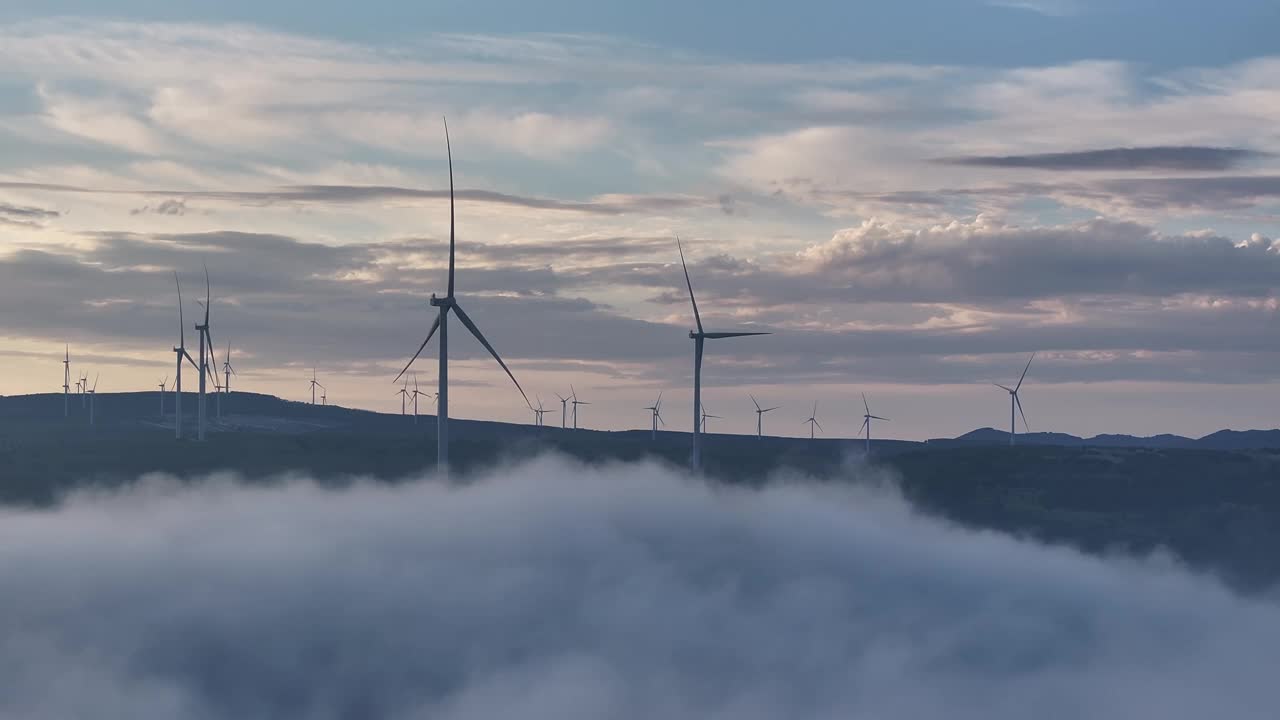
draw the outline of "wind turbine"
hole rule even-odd
[[[1036,353],[1033,352],[1017,384],[1012,389],[994,382],[993,385],[1002,389],[1009,393],[1011,404],[1011,418],[1010,441],[1011,446],[1015,445],[1016,429],[1015,408],[1022,417],[1024,423],[1024,427],[1029,433],[1029,428],[1020,401],[1018,393]]]
[[[576,388],[575,390],[571,384],[571,394],[570,399],[573,406],[572,417],[573,415],[573,429],[578,430],[578,406],[583,405],[592,404],[585,401],[578,401],[576,394]]]
[[[811,430],[810,439],[814,440],[814,431],[815,425],[818,430],[822,430],[822,427],[816,418],[817,401],[815,401],[810,418],[803,422],[810,425],[810,432]]]
[[[544,414],[550,411],[544,408],[540,397],[538,397],[538,407],[533,409],[535,416],[535,427],[544,427]]]
[[[528,407],[532,407],[527,396],[504,361],[457,302],[455,295],[455,229],[454,186],[450,143],[446,120],[444,126],[450,178],[450,235],[448,280],[446,297],[440,298],[433,293],[429,304],[438,308],[438,314],[420,347],[396,379],[405,373],[422,352],[436,331],[440,332],[437,407],[437,450],[438,468],[442,473],[447,472],[448,462],[448,315],[450,311],[455,312],[459,320],[485,348],[503,369],[519,390]]]
[[[762,418],[763,414],[780,408],[777,406],[766,408],[762,408],[754,397],[755,396],[750,396],[755,406],[755,411],[757,415],[757,436],[758,440],[762,438]]]
[[[83,408],[85,408],[87,384],[87,373],[82,373],[78,382],[79,392]]]
[[[316,378],[315,370],[313,367],[313,376],[310,382],[311,400],[312,405],[316,405],[316,396],[315,391],[318,386],[322,391],[325,389],[323,385],[319,384]]]
[[[705,433],[707,432],[707,419],[722,419],[722,417],[707,413],[707,409],[704,404],[702,409],[702,413],[701,417],[702,421],[702,432]]]
[[[160,395],[160,417],[163,418],[164,410],[164,395],[167,383],[167,376],[159,383]]]
[[[692,467],[696,470],[701,467],[701,371],[705,340],[771,334],[766,332],[705,332],[702,325],[680,241],[677,236],[678,247],[698,331],[689,331],[689,337],[695,341],[694,380]]]
[[[96,393],[96,388],[100,375],[95,375],[95,381],[92,388],[88,389],[87,391],[89,402],[89,423],[91,426],[95,424],[94,401]]]
[[[864,421],[862,429],[865,430],[866,438],[866,454],[869,455],[871,451],[871,420],[879,420],[888,421],[890,419],[873,415],[870,412],[865,393],[861,395],[864,402]]]
[[[418,396],[427,396],[428,394],[420,391],[419,388],[416,373],[414,373],[414,389],[411,394],[413,399],[413,403],[414,423],[417,424],[418,414]]]
[[[216,360],[213,353],[214,347],[210,331],[210,321],[209,317],[211,301],[211,293],[209,276],[207,266],[205,270],[206,282],[206,300],[201,304],[204,310],[204,319],[202,324],[196,324],[195,329],[200,333],[199,364],[198,430],[197,438],[202,442],[205,438],[206,414],[207,376],[213,377],[216,386]]]
[[[69,416],[69,395],[70,385],[69,362],[69,345],[65,346],[64,367],[64,382],[63,386],[64,392],[64,418]]]
[[[321,400],[321,406],[327,406],[327,393],[326,395],[327,390],[322,387]]]
[[[402,403],[401,414],[403,417],[406,413],[406,403],[407,399],[410,394],[408,390],[408,378],[406,377],[403,387],[395,393],[400,397]]]
[[[175,438],[182,439],[182,371],[184,357],[193,367],[200,369],[195,361],[185,349],[185,322],[183,318],[183,305],[178,275],[175,270],[174,275],[178,296],[180,323],[180,345],[172,349],[176,356],[175,403]]]
[[[557,397],[562,404],[562,421],[561,428],[564,429],[566,428],[566,423],[567,411],[566,409],[569,398],[564,397],[556,393]]]
[[[652,438],[656,440],[657,427],[659,423],[666,425],[660,415],[660,410],[662,395],[661,390],[658,397],[653,405],[643,409],[651,411]]]
[[[231,351],[231,345],[228,341],[226,354],[224,356],[223,371],[225,379],[223,386],[223,392],[229,394],[230,390],[230,377],[235,374],[238,378],[238,374],[230,363]]]

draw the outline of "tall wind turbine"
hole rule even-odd
[[[318,386],[323,391],[325,387],[317,382],[315,371],[313,367],[313,376],[310,382],[311,400],[312,405],[316,405],[316,395],[315,391]]]
[[[95,424],[95,408],[94,401],[96,394],[96,387],[98,383],[99,375],[95,375],[95,379],[92,388],[88,389],[87,391],[89,402],[89,423],[91,426]]]
[[[565,430],[566,426],[567,410],[567,405],[569,398],[562,396],[561,397],[557,392],[556,395],[562,405],[562,421],[561,428]]]
[[[763,414],[780,408],[777,406],[766,408],[762,408],[754,396],[750,396],[755,406],[755,411],[757,415],[757,436],[758,440],[762,438],[762,418]]]
[[[583,405],[592,404],[589,402],[577,400],[576,389],[575,390],[571,384],[571,393],[570,400],[573,406],[572,414],[573,424],[573,429],[578,430],[578,406]]]
[[[661,391],[654,404],[643,409],[651,411],[652,438],[656,440],[656,435],[659,423],[666,425],[660,415],[660,410],[662,395]]]
[[[65,347],[64,366],[64,382],[63,386],[64,392],[64,418],[69,416],[69,398],[70,384],[69,361],[69,345]]]
[[[815,401],[811,415],[812,416],[803,422],[810,425],[810,439],[813,440],[815,436],[814,431],[815,425],[818,430],[822,430],[822,427],[816,418],[817,401]]]
[[[550,411],[544,408],[540,397],[537,398],[538,406],[533,409],[535,416],[535,426],[540,428],[544,426],[544,415]]]
[[[164,394],[166,389],[167,381],[167,376],[159,383],[160,397],[160,417],[163,418],[165,401]]]
[[[327,406],[327,390],[322,387],[321,400],[321,406]]]
[[[199,371],[199,366],[185,348],[185,326],[183,306],[179,279],[175,270],[174,277],[178,295],[180,326],[180,341],[178,346],[173,348],[176,356],[175,399],[175,438],[181,439],[183,415],[182,410],[182,376],[183,360],[186,360]]]
[[[88,385],[87,382],[87,373],[82,373],[78,382],[79,393],[83,408],[85,407],[86,399],[86,393]]]
[[[701,467],[701,371],[705,340],[771,334],[766,332],[705,332],[700,317],[680,241],[677,236],[678,248],[694,314],[697,330],[689,332],[689,337],[695,341],[694,380],[692,467],[696,470]]]
[[[528,406],[532,407],[527,396],[504,361],[457,302],[455,295],[455,250],[456,244],[455,227],[454,190],[451,150],[446,121],[444,125],[450,182],[450,239],[448,280],[446,297],[440,298],[433,293],[429,304],[438,308],[438,314],[422,344],[396,379],[405,373],[422,352],[436,331],[440,332],[437,407],[437,447],[438,469],[446,473],[448,465],[448,315],[450,311],[455,312],[459,320],[485,348],[503,369],[516,386]]]
[[[198,417],[198,431],[197,438],[201,441],[205,440],[207,405],[206,399],[207,393],[207,376],[214,378],[216,385],[216,360],[214,356],[214,347],[210,329],[210,321],[211,289],[208,271],[206,266],[205,270],[206,282],[206,299],[202,305],[204,312],[203,323],[195,326],[200,335],[199,362],[199,392],[197,413]]]
[[[890,419],[873,415],[870,412],[865,393],[861,395],[864,402],[864,421],[862,429],[865,430],[866,440],[866,454],[869,455],[871,451],[871,420],[879,420],[888,421]]]
[[[702,432],[707,434],[707,419],[723,419],[719,416],[708,413],[706,406],[704,405],[702,409],[702,413],[701,417],[702,423]]]
[[[1029,432],[1029,428],[1020,401],[1018,393],[1036,353],[1033,352],[1017,384],[1011,389],[1003,385],[993,383],[993,385],[1002,389],[1010,394],[1011,407],[1010,446],[1015,445],[1016,431],[1015,407],[1017,412],[1021,415],[1024,423],[1024,429]]]

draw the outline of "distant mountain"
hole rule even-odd
[[[1242,431],[1222,430],[1198,439],[1169,434],[1144,437],[1121,434],[1106,434],[1085,438],[1063,433],[1024,433],[1017,436],[1017,444],[1028,446],[1064,446],[1169,449],[1201,449],[1234,450],[1280,449],[1280,430],[1254,430]],[[955,438],[928,439],[927,446],[941,448],[1009,445],[1008,431],[988,427],[975,430]]]

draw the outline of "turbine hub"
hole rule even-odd
[[[433,293],[430,300],[430,305],[437,307],[444,307],[451,306],[455,304],[453,296],[442,297],[438,297]]]

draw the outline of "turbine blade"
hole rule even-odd
[[[713,332],[711,333],[704,333],[704,336],[708,339],[718,339],[749,336],[766,335],[773,334],[770,332]]]
[[[1007,387],[997,383],[992,383],[992,385],[1002,389],[1006,391],[1007,392],[1012,393],[1015,391]]]
[[[96,387],[98,383],[99,377],[100,379],[100,374],[95,374],[95,381],[92,387],[92,391],[96,393]]]
[[[869,408],[865,394],[866,393],[862,393],[862,398],[864,402],[864,409],[867,414],[869,414]]]
[[[1029,432],[1029,424],[1028,424],[1020,402],[1020,398],[1015,394],[1014,397],[1015,403],[1022,418],[1024,423],[1024,427],[1025,431]]]
[[[1034,351],[1028,361],[1028,362],[1020,379],[1015,387],[1014,391],[1019,390],[1022,383],[1036,354]]]
[[[823,428],[820,423],[820,422],[816,420],[816,418],[815,417],[814,422],[814,423],[820,431],[824,429]]]
[[[187,359],[193,368],[194,368],[198,373],[200,369],[198,364],[190,354],[183,347],[182,352],[183,356]]]
[[[183,318],[183,306],[179,279],[175,270],[174,274],[175,282],[177,289],[179,303],[180,321],[180,343],[179,347],[185,347],[185,322]]]
[[[753,395],[749,395],[749,396],[752,400],[753,403],[758,411],[760,411],[761,407],[758,402],[754,397]]]
[[[865,418],[864,419],[864,423],[860,427],[859,432],[861,432],[866,429],[869,423],[869,419]]]
[[[531,408],[532,406],[528,399],[526,394],[506,364],[501,358],[489,342],[485,338],[478,328],[461,307],[455,304],[453,307],[459,319],[473,335],[489,352],[504,370],[516,386],[525,400],[527,405]]]
[[[205,312],[204,319],[204,323],[207,327],[209,323],[209,315],[211,300],[211,293],[209,275],[206,264],[204,270],[206,277],[206,301],[204,307]]]
[[[682,250],[682,245],[677,235],[678,250],[680,254],[683,269],[690,296],[691,303],[695,317],[699,334],[703,332],[703,328],[698,310],[687,267]]]
[[[889,421],[890,419],[889,418],[871,415],[870,418],[873,419],[885,421]]]
[[[781,407],[779,406],[774,406],[776,407],[771,407],[763,410],[760,412],[767,412],[778,409]]]
[[[400,372],[393,381],[393,385],[408,371],[410,366],[415,362],[438,329],[440,324],[441,315],[437,314],[426,337],[418,349],[406,365]],[[313,381],[314,379],[314,370],[313,372]],[[415,388],[416,386],[416,377],[415,379]]]
[[[452,298],[454,294],[455,256],[455,220],[454,197],[454,184],[451,151],[451,145],[447,125],[447,118],[442,117],[446,139],[450,188],[450,243],[448,285],[448,297]]]

